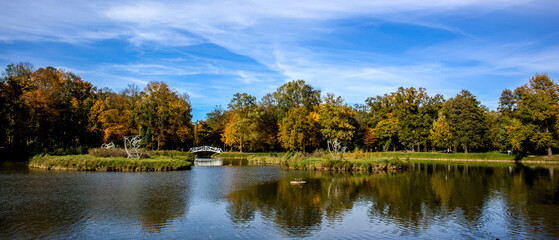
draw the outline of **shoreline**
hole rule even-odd
[[[216,154],[211,158],[240,159],[247,159],[250,165],[280,165],[290,170],[333,171],[377,172],[395,171],[407,169],[410,163],[433,162],[444,164],[445,163],[451,163],[490,164],[510,164],[533,165],[559,165],[559,160],[555,157],[548,160],[543,156],[532,156],[524,157],[520,160],[514,160],[519,156],[493,153],[476,153],[469,155],[460,153],[448,158],[441,158],[443,155],[439,153],[413,153],[389,152],[361,153],[347,153],[343,159],[333,159],[326,155],[317,156],[294,153],[234,153]],[[414,155],[429,155],[431,154],[439,157],[414,157]],[[492,156],[497,156],[497,158],[510,158],[508,159],[487,159]],[[473,158],[453,158],[453,157],[471,157]]]

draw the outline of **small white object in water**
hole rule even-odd
[[[290,184],[304,184],[307,182],[299,178],[296,178],[294,181],[290,181]]]

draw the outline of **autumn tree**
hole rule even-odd
[[[241,126],[246,124],[247,120],[242,118],[237,112],[231,111],[224,129],[221,140],[223,141],[225,145],[232,147],[236,145],[241,149],[242,145],[242,138],[244,137],[242,132],[246,130],[244,126]],[[245,143],[246,145],[246,138]]]
[[[212,130],[209,126],[206,121],[197,121],[194,125],[194,145],[196,146],[211,145],[211,130]]]
[[[31,75],[31,86],[28,91],[24,92],[23,97],[26,103],[31,109],[31,126],[32,130],[37,137],[36,142],[41,149],[70,148],[76,148],[81,144],[86,145],[89,138],[87,132],[89,109],[94,101],[93,87],[90,83],[83,81],[77,75],[52,67],[40,68]]]
[[[518,120],[513,122],[509,127],[512,138],[514,149],[525,150],[520,146],[526,146],[528,142],[532,149],[537,150],[547,150],[548,156],[552,156],[552,148],[557,147],[559,143],[559,129],[558,125],[559,109],[559,85],[550,79],[548,75],[544,74],[538,74],[531,78],[528,84],[523,85],[515,90],[513,95],[507,90],[503,91],[501,99],[500,110],[509,112],[512,117]],[[524,135],[518,135],[519,131]]]
[[[455,141],[449,124],[446,119],[445,115],[440,112],[438,118],[432,122],[432,128],[430,131],[430,139],[432,142],[433,146],[440,148],[446,148],[448,151],[452,147],[454,147]]]
[[[311,112],[305,107],[296,107],[289,110],[288,114],[283,118],[279,126],[279,140],[283,148],[295,151],[305,151],[312,147],[318,147],[320,143],[318,134],[319,130],[319,115],[315,111]]]
[[[176,92],[171,90],[167,84],[160,82],[150,82],[141,93],[141,100],[137,103],[139,104],[138,113],[141,137],[145,140],[148,147],[157,150],[162,149],[183,148],[190,144],[193,134],[191,108],[188,95],[181,95]]]
[[[253,133],[256,134],[255,138],[259,140],[254,143],[254,148],[257,150],[266,151],[277,150],[279,149],[278,140],[279,127],[278,126],[278,117],[275,110],[276,105],[272,95],[267,93],[260,101],[258,105],[258,110],[254,114],[252,118],[254,126],[255,124]]]
[[[327,94],[319,108],[320,124],[321,127],[320,132],[324,140],[337,139],[343,143],[348,144],[354,136],[357,123],[355,119],[355,113],[352,108],[344,104],[341,97],[336,97],[332,94]]]
[[[238,141],[240,152],[244,151],[243,150],[243,142],[246,138],[247,130],[247,124],[249,120],[249,114],[252,114],[256,109],[256,98],[246,93],[236,93],[233,97],[228,105],[229,109],[235,112],[237,118],[231,118],[236,120],[236,122],[230,122],[226,128],[226,129],[230,130],[230,133],[224,135],[226,138],[235,136]],[[227,140],[224,142],[231,142],[234,140]],[[239,134],[231,134],[236,131]],[[236,129],[235,131],[232,129]]]

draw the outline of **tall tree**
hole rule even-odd
[[[207,118],[206,120],[207,124],[210,129],[210,145],[215,146],[221,146],[225,147],[224,142],[220,139],[222,139],[222,135],[224,131],[227,120],[229,114],[220,107],[222,106],[216,106],[213,111],[206,114]]]
[[[397,128],[398,124],[398,120],[393,113],[387,113],[385,118],[376,124],[375,128],[373,130],[374,135],[380,140],[378,141],[382,144],[383,151],[387,151],[391,145],[393,146],[393,150],[396,151],[396,145],[398,141]]]
[[[511,112],[512,116],[521,122],[521,130],[526,136],[525,141],[517,137],[514,141],[519,142],[528,141],[535,150],[543,149],[547,150],[548,156],[552,156],[552,148],[557,147],[559,143],[559,130],[558,126],[559,108],[559,85],[550,79],[548,75],[544,74],[538,74],[530,79],[529,83],[517,88],[514,92],[514,101],[505,101],[501,100],[501,109],[506,109]],[[512,144],[518,147],[525,144]],[[510,95],[509,93],[505,93],[506,89],[502,95]],[[518,122],[516,127],[519,127]]]
[[[230,128],[233,127],[239,127],[239,147],[241,153],[243,150],[243,140],[245,140],[247,131],[247,125],[249,114],[255,111],[257,106],[255,97],[250,95],[246,93],[236,93],[233,97],[228,105],[229,109],[233,110],[238,116],[238,121],[230,124]]]
[[[188,95],[181,95],[176,92],[171,90],[167,84],[160,82],[150,82],[141,93],[141,99],[138,103],[138,122],[140,126],[140,133],[149,148],[160,150],[161,149],[178,149],[183,148],[190,144],[193,137],[193,127],[191,121],[191,106],[189,100]]]
[[[273,94],[278,113],[278,117],[280,121],[285,117],[287,113],[291,108],[300,107],[305,107],[308,111],[312,111],[314,107],[320,105],[320,98],[321,90],[315,90],[310,84],[306,84],[304,80],[299,80],[286,83],[279,87]]]
[[[340,96],[336,97],[332,94],[328,93],[324,98],[323,102],[320,106],[319,111],[321,128],[320,132],[324,140],[337,139],[347,145],[350,143],[354,136],[357,123],[355,119],[355,113],[350,106],[343,104],[343,100]]]
[[[488,133],[488,125],[485,113],[486,109],[468,90],[462,90],[457,96],[446,101],[442,109],[442,111],[446,118],[450,127],[454,141],[453,145],[461,147],[466,153],[474,149],[479,149],[485,147],[486,145]]]
[[[289,110],[288,114],[283,118],[279,127],[279,140],[283,148],[290,150],[305,151],[309,148],[319,146],[319,138],[318,134],[319,130],[319,115],[315,112],[310,112],[304,107],[296,107]]]
[[[29,108],[22,97],[23,93],[32,87],[31,76],[35,69],[32,64],[25,62],[17,64],[9,64],[4,71],[0,80],[0,130],[0,147],[5,146],[11,149],[17,149],[20,151],[25,151],[30,135],[29,131],[31,117]]]
[[[394,131],[396,135],[389,138],[393,140],[398,137],[398,142],[390,141],[390,144],[394,144],[394,148],[398,145],[415,151],[416,147],[419,151],[423,145],[427,149],[432,122],[437,118],[437,114],[444,101],[442,95],[437,95],[430,97],[423,88],[416,89],[412,87],[408,88],[399,87],[397,91],[392,93],[367,99],[366,102],[369,109],[369,126],[374,128],[382,122],[382,129],[386,129],[392,123],[398,123],[394,128],[391,127],[389,132]],[[388,132],[381,134],[386,138]],[[375,136],[380,137],[377,130]],[[386,139],[382,141],[386,146]],[[394,119],[388,119],[389,117]]]
[[[454,147],[455,141],[449,124],[444,115],[440,111],[438,119],[433,121],[432,128],[430,131],[430,139],[435,147],[450,149],[450,147]]]

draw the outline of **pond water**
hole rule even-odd
[[[22,165],[5,163],[0,166],[0,239],[34,239],[38,238],[61,239],[85,238],[89,239],[184,238],[244,239],[279,238],[377,239],[421,238],[534,239],[559,238],[559,169],[555,167],[481,166],[448,164],[416,163],[409,170],[397,173],[367,174],[332,173],[303,171],[286,171],[277,166],[240,166],[246,163],[239,160],[223,160],[221,164],[209,164],[197,166],[188,171],[124,173],[118,172],[82,172],[29,169]],[[308,184],[296,185],[289,183],[296,178],[303,178]]]

